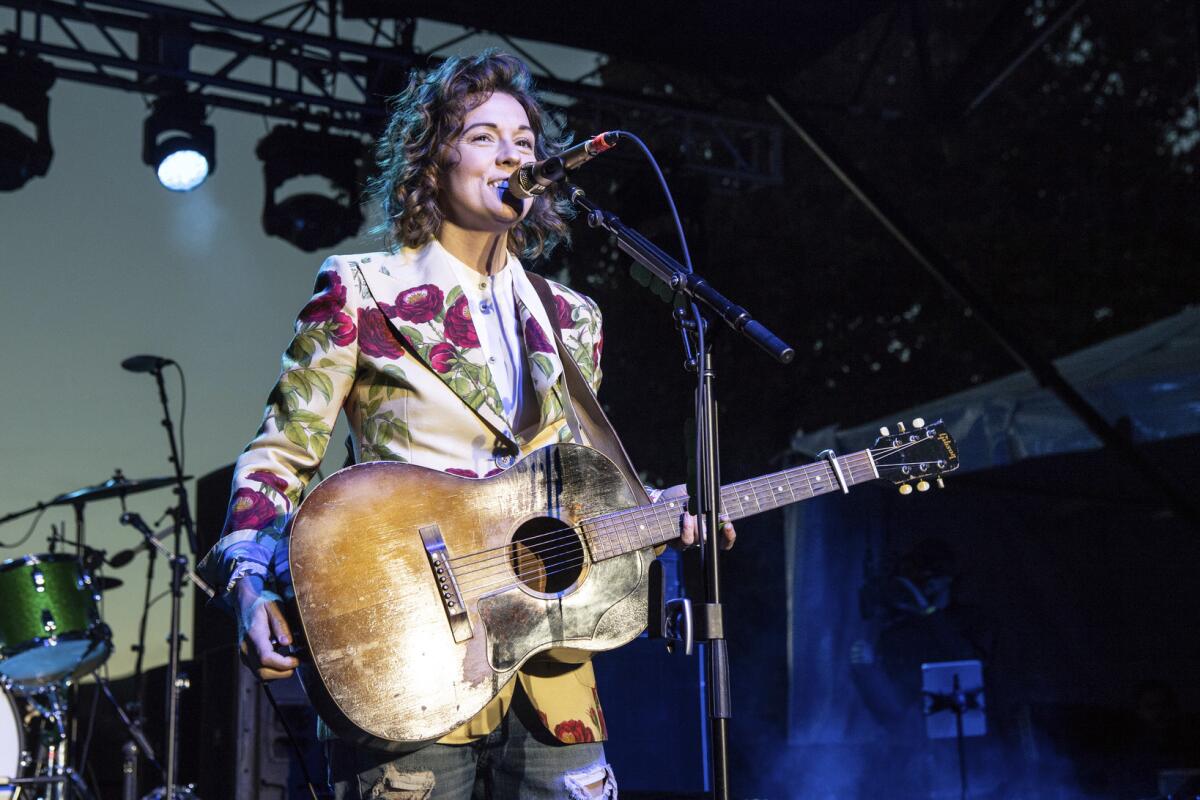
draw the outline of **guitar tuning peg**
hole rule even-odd
[[[898,490],[900,494],[906,496],[912,493],[913,489],[912,485],[906,483],[900,485]]]
[[[913,419],[912,423],[911,423],[914,429],[917,429],[925,427],[925,421],[922,417],[918,417]]]
[[[922,480],[916,484],[917,491],[921,492],[925,492],[930,489],[930,485],[928,481]]]
[[[902,434],[906,432],[906,428],[903,422],[901,421],[897,423],[898,427],[898,432]]]
[[[888,437],[891,435],[888,426],[882,426],[879,430],[881,437]]]
[[[940,476],[936,478],[935,483],[939,489],[945,489],[945,483],[942,477]]]

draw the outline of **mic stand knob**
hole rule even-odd
[[[686,598],[678,598],[665,602],[665,615],[663,635],[667,642],[667,651],[673,654],[679,643],[683,645],[684,654],[689,656],[693,653],[694,639],[694,629],[691,599]]]

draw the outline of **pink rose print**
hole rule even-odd
[[[472,478],[479,478],[478,474],[472,470],[460,468],[448,468],[444,470],[447,473],[461,477]]]
[[[566,720],[555,726],[554,735],[560,741],[567,744],[594,742],[595,738],[593,732],[580,720]]]
[[[258,470],[247,474],[246,479],[256,481],[270,486],[281,493],[286,490],[287,486],[286,480],[280,476],[265,470]]]
[[[358,310],[358,336],[360,349],[367,355],[384,358],[401,358],[404,354],[404,350],[393,335],[381,310],[372,308]]]
[[[549,353],[554,352],[554,349],[545,335],[540,326],[533,317],[529,317],[526,322],[524,330],[525,343],[530,352],[542,352]]]
[[[425,323],[434,318],[441,310],[443,302],[443,293],[436,285],[428,284],[406,290],[397,295],[395,305],[388,308],[389,315],[397,316],[406,321],[416,323]]]
[[[301,311],[299,317],[303,322],[317,323],[333,321],[339,317],[346,317],[341,311],[346,302],[346,289],[338,275],[330,272],[323,272],[318,277],[315,295]]]
[[[563,297],[558,295],[554,295],[555,308],[559,326],[563,330],[575,328],[575,323],[572,318],[572,308],[569,302]]]
[[[343,313],[339,313],[334,321],[335,325],[333,332],[333,341],[339,346],[346,346],[353,343],[357,336],[357,330],[352,319],[347,315]]]
[[[229,514],[230,518],[228,526],[229,530],[251,529],[260,530],[269,526],[276,519],[277,511],[275,505],[263,494],[248,487],[244,487],[237,490],[231,503]]]
[[[441,342],[434,345],[430,350],[428,356],[431,367],[439,373],[444,374],[450,371],[456,355],[455,347],[445,342]]]
[[[445,334],[447,339],[462,348],[478,348],[480,344],[471,319],[471,315],[466,296],[462,295],[447,310],[445,316]]]
[[[594,368],[598,368],[600,364],[603,344],[603,333],[601,333],[594,346],[593,355]]]

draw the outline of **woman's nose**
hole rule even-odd
[[[510,167],[514,169],[520,165],[521,161],[520,152],[516,146],[511,144],[502,144],[497,153],[497,164]]]

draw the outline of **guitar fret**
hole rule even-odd
[[[843,490],[837,474],[831,462],[824,460],[724,486],[721,490],[721,505],[724,517],[735,520],[820,495]],[[592,529],[591,539],[597,561],[668,541],[678,534],[678,516],[686,507],[687,497],[599,516],[588,522]],[[879,478],[870,450],[837,457],[837,465],[848,486]]]

